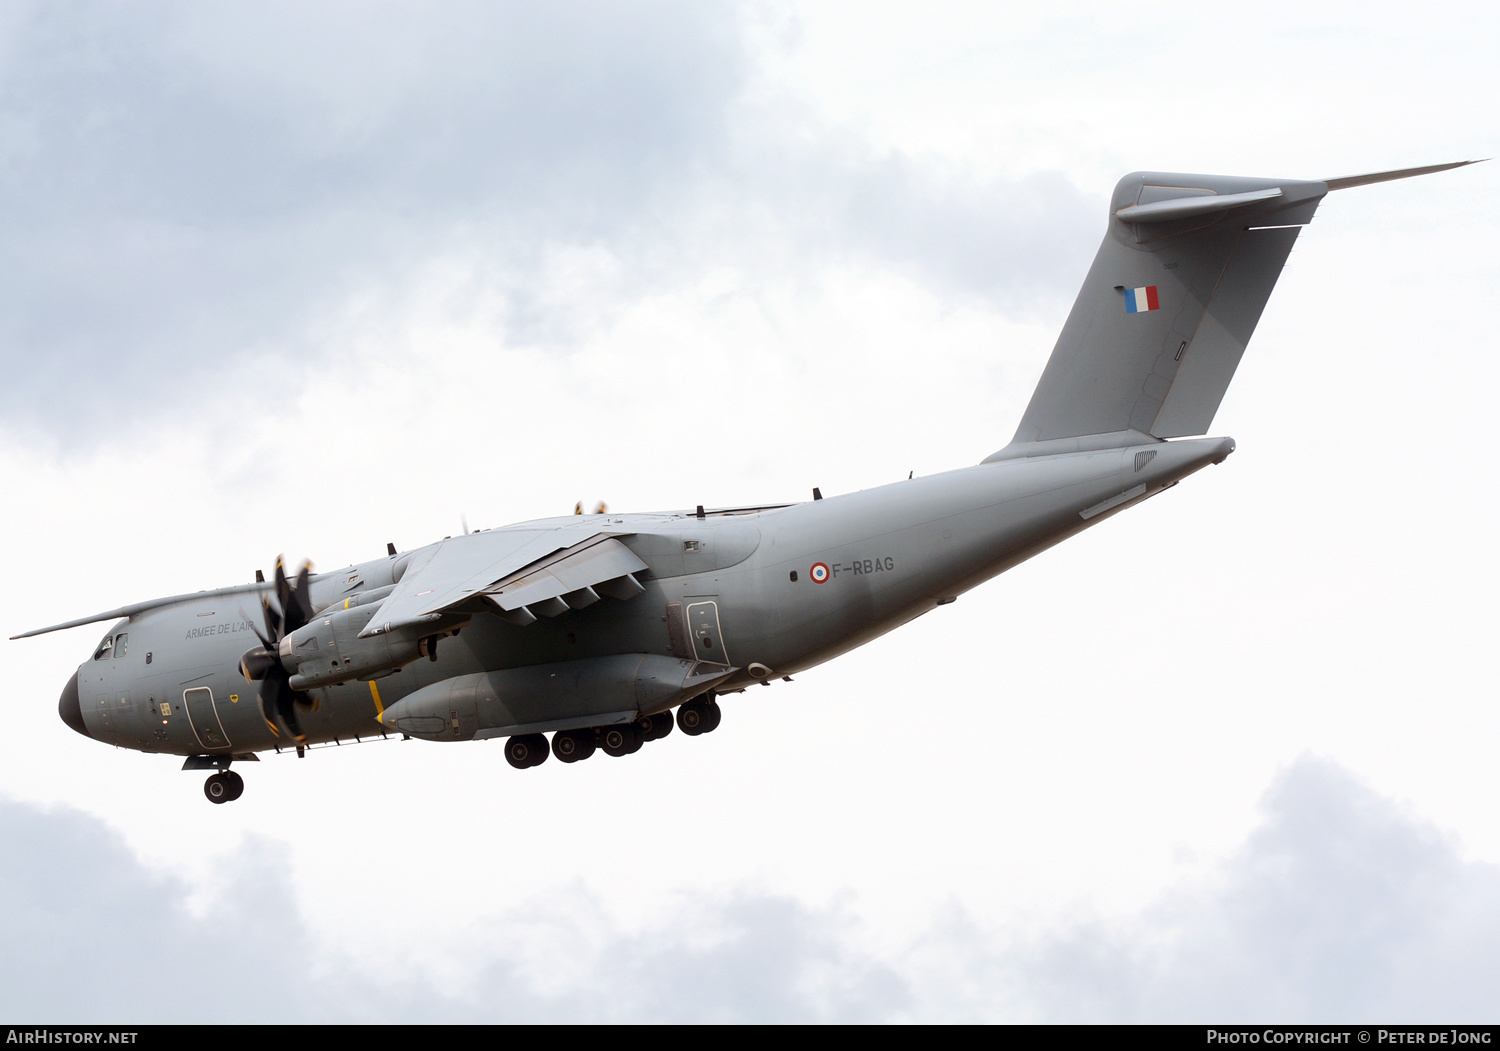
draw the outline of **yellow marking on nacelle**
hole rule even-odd
[[[384,709],[375,680],[370,680],[369,684],[373,700],[376,710],[376,715],[377,721],[383,722],[383,713]]]

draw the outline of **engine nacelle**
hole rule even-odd
[[[306,690],[355,679],[369,678],[398,669],[424,656],[435,659],[437,640],[455,633],[470,619],[465,615],[445,615],[428,623],[367,638],[358,637],[379,608],[379,602],[368,602],[364,605],[347,608],[333,607],[315,616],[310,622],[281,640],[279,654],[283,666],[291,673],[290,684],[293,689]]]
[[[735,668],[652,654],[631,653],[456,676],[417,690],[383,711],[382,724],[410,736],[437,741],[456,741],[620,723],[661,711],[704,692],[736,672]]]

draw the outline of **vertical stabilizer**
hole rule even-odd
[[[1427,173],[1472,162],[1318,181],[1252,178],[1144,172],[1125,176],[1114,189],[1106,235],[1011,444],[987,461],[1072,449],[1107,447],[1207,432],[1301,227],[1310,222],[1320,201],[1331,190]]]

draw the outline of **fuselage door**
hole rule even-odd
[[[207,687],[197,687],[184,691],[184,702],[190,723],[201,745],[206,749],[215,749],[228,747],[230,743],[219,719],[215,707],[211,689]]]
[[[719,620],[717,600],[713,599],[699,599],[688,602],[686,612],[690,639],[696,661],[727,665],[729,661],[724,644]]]

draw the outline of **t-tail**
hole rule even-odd
[[[1476,162],[1460,162],[1316,181],[1141,172],[1125,176],[1113,191],[1106,234],[1012,442],[984,462],[1070,451],[1125,447],[1175,437],[1206,434],[1301,228],[1310,222],[1322,198],[1332,190],[1432,173]]]

